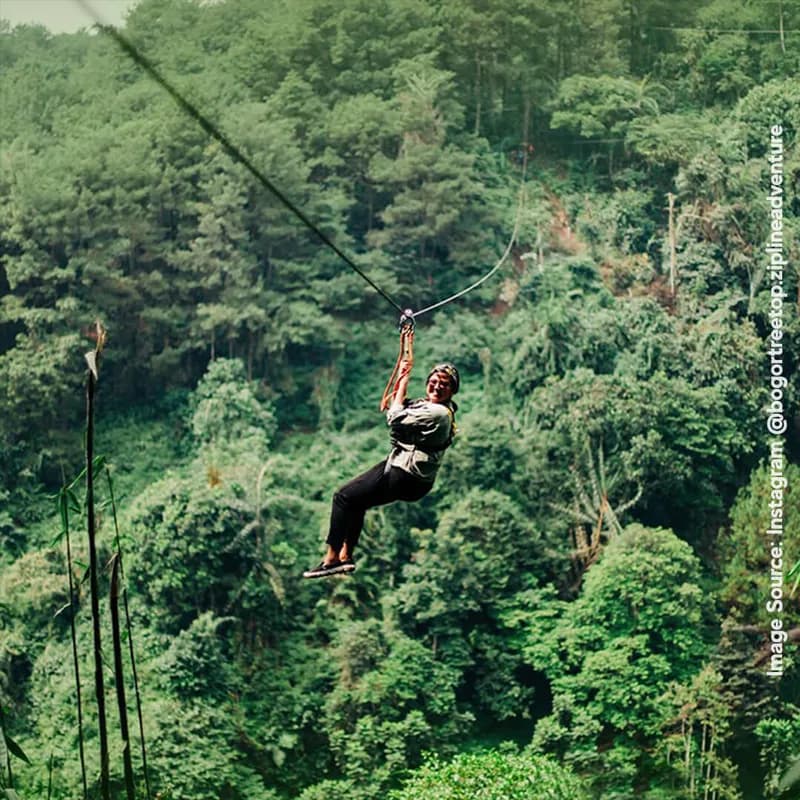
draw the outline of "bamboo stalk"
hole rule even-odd
[[[121,735],[123,742],[123,763],[126,792],[128,800],[135,800],[134,780],[130,744],[123,666],[121,634],[119,611],[119,553],[112,557],[112,564],[110,598],[110,610],[112,626],[112,636],[114,659],[115,686],[120,720]]]
[[[695,781],[695,768],[694,764],[691,760],[691,751],[693,742],[694,728],[694,723],[690,722],[690,727],[687,758],[687,764],[690,764],[690,797],[694,798],[696,796]]]
[[[132,627],[126,586],[124,569],[113,485],[110,472],[106,466],[106,473],[111,503],[115,534],[115,540],[121,580],[123,584],[122,591],[123,606],[125,615],[129,654],[133,679],[140,739],[140,744],[145,785],[146,797],[150,800],[151,796],[147,763],[147,758],[140,690],[134,650]]]
[[[70,536],[69,529],[69,496],[68,491],[65,487],[60,494],[60,507],[63,529],[66,541],[67,564],[72,652],[76,686],[76,701],[78,728],[79,752],[84,800],[88,797],[88,789],[83,728],[82,705],[79,661],[75,620],[76,611]]]
[[[99,599],[98,562],[97,558],[94,496],[94,401],[97,372],[97,356],[99,352],[100,340],[98,342],[98,349],[86,355],[89,366],[86,390],[86,490],[87,530],[89,546],[91,605],[93,632],[95,679],[95,689],[98,711],[98,726],[100,757],[100,788],[102,800],[111,800],[109,776],[109,761],[103,668]],[[100,336],[100,327],[98,322],[98,341]]]

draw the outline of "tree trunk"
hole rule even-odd
[[[475,89],[476,105],[474,129],[475,136],[480,135],[481,115],[481,62],[480,57],[476,55],[476,68]]]
[[[539,267],[539,271],[543,273],[543,238],[542,233],[540,225],[537,229],[536,241],[537,255],[537,266]]]
[[[706,759],[707,747],[707,741],[708,727],[704,722],[702,726],[701,749],[700,754],[700,778],[703,779],[704,775],[704,764]],[[707,798],[707,783],[704,787],[704,800]]]
[[[704,800],[712,800],[709,796],[711,792],[712,798],[715,793],[711,789],[711,782],[713,774],[713,759],[715,743],[714,731],[711,728],[709,739],[708,753],[706,757],[706,769],[704,791]]]
[[[686,721],[682,719],[681,728],[681,734],[684,740],[684,765],[686,785],[691,794],[691,727],[688,734],[686,730]]]
[[[674,300],[676,289],[676,235],[674,221],[674,208],[675,196],[671,191],[668,195],[669,208],[668,229],[669,244],[670,294]]]
[[[529,138],[530,117],[531,111],[531,98],[526,94],[524,100],[522,130],[521,132],[522,136],[522,144],[525,149],[524,158],[527,159],[527,149]]]

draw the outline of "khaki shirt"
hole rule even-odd
[[[433,482],[442,460],[445,450],[449,445],[452,438],[453,422],[453,412],[449,405],[435,403],[422,399],[408,402],[400,409],[387,411],[387,422],[391,429],[392,452],[389,457],[387,467],[397,467],[427,482]]]

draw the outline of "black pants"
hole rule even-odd
[[[386,461],[382,461],[338,489],[333,498],[329,532],[327,544],[338,552],[346,541],[351,555],[358,542],[367,509],[400,500],[407,501],[417,501],[429,492],[434,483],[421,480],[401,469],[393,467],[385,471]]]

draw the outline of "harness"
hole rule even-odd
[[[446,441],[439,445],[433,445],[401,442],[394,436],[391,440],[392,450],[387,458],[384,470],[384,475],[388,474],[391,467],[391,461],[393,457],[401,452],[413,452],[419,450],[427,455],[431,455],[442,452],[450,447],[457,432],[457,427],[455,421],[455,411],[454,404],[448,403],[446,406],[450,420],[450,427],[448,437]]]

